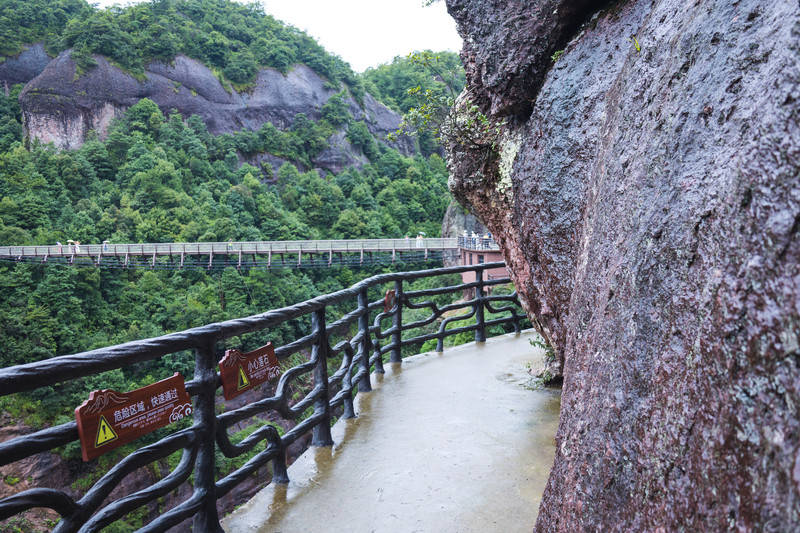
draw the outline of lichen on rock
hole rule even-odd
[[[521,146],[522,140],[521,135],[505,132],[500,143],[498,170],[499,179],[495,188],[499,194],[506,196],[509,202],[513,202],[513,195],[512,178],[513,166]]]

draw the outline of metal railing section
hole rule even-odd
[[[139,257],[228,255],[307,254],[377,252],[424,250],[436,251],[456,249],[458,247],[456,238],[409,238],[402,239],[305,240],[301,241],[207,242],[183,243],[129,243],[73,244],[0,246],[0,257],[21,259],[27,257],[43,258],[48,257],[87,257],[100,260],[104,257]]]
[[[221,532],[216,502],[259,468],[272,463],[272,482],[287,483],[286,452],[289,445],[310,432],[312,446],[331,446],[331,422],[335,411],[345,418],[354,417],[353,398],[356,393],[371,391],[370,371],[383,372],[385,353],[391,362],[401,362],[401,348],[437,339],[437,351],[442,351],[444,337],[474,331],[474,341],[485,341],[487,328],[496,324],[509,324],[519,333],[522,318],[516,294],[490,295],[483,289],[511,282],[508,278],[484,280],[484,270],[501,267],[503,262],[478,265],[376,275],[343,290],[258,315],[208,325],[155,338],[0,369],[0,396],[28,391],[154,359],[183,350],[195,351],[194,377],[185,384],[194,402],[192,425],[133,452],[108,471],[77,501],[64,491],[48,488],[33,488],[0,500],[0,521],[35,507],[53,508],[61,517],[55,532],[96,532],[132,511],[169,493],[194,475],[192,495],[139,530],[143,532],[164,531],[192,517],[194,531]],[[217,343],[245,334],[269,330],[284,322],[311,315],[311,332],[276,349],[278,360],[285,360],[293,354],[311,352],[308,360],[283,372],[272,395],[218,415],[220,382]],[[79,440],[75,421],[0,443],[0,466]],[[103,505],[109,495],[130,472],[182,450],[182,456],[175,469],[151,486]],[[236,424],[271,410],[298,424],[282,435],[271,425],[262,426],[238,443],[232,442],[229,431]],[[406,283],[422,278],[467,272],[476,272],[476,282],[405,292]],[[266,446],[239,468],[219,479],[215,479],[215,453],[220,452],[229,459],[251,451],[262,441]],[[426,298],[437,295],[458,293],[469,290],[475,294],[472,299],[440,306]],[[369,301],[368,290],[384,289],[388,283],[395,291],[393,308],[384,311],[384,298]],[[288,388],[304,376],[311,376],[311,389],[293,403]],[[355,303],[354,309],[331,323],[326,323],[326,309],[333,305]],[[436,331],[405,338],[403,333],[435,322],[447,313]],[[403,322],[403,310],[428,309],[429,316],[412,322]],[[328,376],[328,361],[342,359],[337,370]],[[485,311],[510,315],[486,321]],[[467,320],[471,323],[448,329],[449,325]],[[331,346],[334,335],[344,339]],[[392,321],[384,330],[383,321]]]
[[[457,247],[474,250],[499,250],[499,246],[491,236],[461,236],[457,237]]]

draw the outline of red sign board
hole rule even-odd
[[[384,313],[388,313],[392,309],[394,308],[395,303],[396,293],[394,289],[386,290],[384,301]]]
[[[75,413],[84,461],[88,461],[135,439],[183,418],[191,414],[192,410],[191,400],[185,389],[184,378],[177,372],[174,376],[145,387],[130,392],[122,393],[108,389],[91,392],[88,400],[75,409]]]
[[[220,374],[223,387],[224,399],[229,400],[250,389],[257,385],[278,377],[281,373],[272,343],[270,342],[264,346],[248,353],[243,353],[237,349],[226,350],[224,358],[219,362]]]

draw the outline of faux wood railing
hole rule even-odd
[[[37,487],[0,500],[0,521],[35,507],[51,508],[61,516],[55,532],[97,531],[142,506],[164,496],[194,476],[192,495],[139,530],[143,532],[164,531],[192,517],[194,531],[221,532],[216,502],[260,467],[272,462],[272,482],[287,483],[286,450],[295,441],[311,431],[313,446],[332,445],[330,428],[334,412],[353,418],[353,397],[359,392],[371,391],[370,371],[383,372],[384,356],[389,353],[389,362],[401,362],[402,348],[437,339],[437,351],[442,351],[444,337],[472,331],[476,341],[485,341],[488,326],[507,325],[518,332],[522,318],[516,294],[488,295],[487,287],[509,283],[509,279],[484,280],[484,270],[500,267],[503,262],[478,265],[376,275],[345,289],[284,308],[153,338],[86,352],[0,369],[0,395],[19,393],[132,365],[184,350],[195,351],[194,377],[185,385],[193,400],[192,424],[134,452],[113,466],[77,501],[61,489]],[[283,372],[272,395],[226,412],[217,393],[220,386],[218,344],[233,337],[263,331],[311,315],[311,332],[276,349],[278,360],[311,350],[308,360]],[[79,439],[75,421],[0,443],[0,466],[68,444]],[[128,473],[182,450],[182,457],[175,469],[153,485],[108,503],[106,499]],[[298,424],[281,436],[273,426],[265,425],[238,443],[232,442],[228,431],[234,424],[271,411]],[[407,290],[411,280],[475,271],[476,282],[418,290]],[[239,468],[216,480],[215,476],[217,451],[230,458],[249,452],[262,441],[266,446]],[[304,375],[312,375],[309,388],[301,399],[293,402],[288,387]],[[476,295],[468,300],[440,306],[425,298],[445,294],[460,295],[468,291]],[[353,305],[353,309],[329,324],[325,312],[332,306]],[[404,322],[403,309],[429,309],[430,315],[412,322]],[[432,324],[446,314],[434,331],[405,338],[403,333]],[[384,310],[385,298],[370,300],[369,293],[380,296],[387,287],[395,292],[391,308]],[[486,320],[485,311],[509,316]],[[329,375],[328,362],[338,362],[338,370]],[[466,321],[470,323],[448,329],[451,324]],[[332,336],[344,339],[331,346]],[[392,322],[385,330],[383,320]]]

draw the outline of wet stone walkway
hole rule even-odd
[[[530,532],[554,456],[554,437],[557,426],[560,397],[558,391],[533,387],[526,367],[540,364],[542,353],[527,341],[535,335],[531,331],[491,338],[484,344],[469,344],[446,350],[444,354],[423,354],[406,359],[402,365],[386,365],[386,375],[372,375],[374,391],[356,396],[356,419],[339,421],[333,428],[334,448],[311,448],[289,468],[289,486],[271,484],[222,521],[227,532],[424,532]]]

